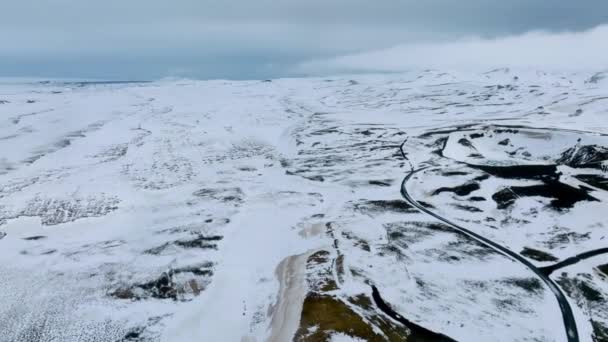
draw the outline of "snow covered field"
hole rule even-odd
[[[7,341],[248,341],[608,341],[608,152],[608,73],[550,73],[502,69],[484,73],[450,73],[431,70],[399,74],[263,81],[163,81],[147,83],[96,83],[60,82],[0,83],[0,341]]]

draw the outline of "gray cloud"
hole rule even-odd
[[[545,70],[580,71],[595,71],[608,70],[608,44],[608,24],[584,32],[564,33],[533,32],[520,35],[492,39],[470,38],[443,43],[415,43],[399,45],[391,48],[364,52],[326,59],[309,61],[298,65],[294,71],[306,74],[319,74],[353,72],[392,72],[423,68],[436,68],[444,70],[487,70],[491,68],[508,67]]]
[[[71,0],[20,0],[3,3],[0,21],[0,74],[49,75],[55,76],[116,77],[154,78],[177,71],[193,77],[259,77],[285,75],[294,65],[303,61],[387,48],[401,44],[428,42],[443,42],[470,36],[494,38],[535,30],[558,31],[582,31],[608,22],[608,2],[604,0],[581,0],[575,1],[553,0],[470,0],[464,1],[442,0],[388,0],[378,1],[360,0],[256,1],[234,0],[180,0],[176,1],[144,0],[119,0],[93,1]]]

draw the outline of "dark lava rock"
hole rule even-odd
[[[469,135],[471,139],[475,139],[477,138],[484,137],[484,133],[473,133]]]
[[[177,284],[174,280],[174,276],[180,274],[185,273],[200,277],[209,277],[213,275],[213,263],[209,262],[205,262],[200,264],[192,266],[173,269],[163,273],[157,278],[146,283],[134,284],[130,286],[123,286],[108,294],[111,296],[120,299],[138,300],[150,298],[161,299],[184,300],[179,292],[183,292],[183,284]],[[193,291],[198,286],[192,287]]]
[[[574,117],[579,116],[583,113],[583,110],[581,109],[577,109],[575,112],[575,113],[569,115],[570,117]]]
[[[468,147],[473,148],[473,147],[472,143],[468,140],[464,138],[462,138],[458,140],[458,143],[466,147]]]
[[[442,187],[436,190],[432,193],[433,196],[439,194],[443,192],[452,192],[459,196],[466,196],[475,191],[480,189],[480,187],[478,183],[474,183],[470,182],[472,183],[467,183],[459,186],[451,187]]]
[[[576,175],[575,178],[592,186],[603,190],[608,191],[608,178],[598,175],[590,174],[586,174],[584,175]]]
[[[238,204],[243,203],[243,192],[240,188],[236,187],[234,188],[226,188],[210,189],[212,188],[201,189],[193,193],[194,196],[203,198],[207,198],[224,202],[232,202]]]
[[[138,286],[148,292],[153,298],[166,299],[177,299],[177,292],[171,274],[166,272],[163,272],[160,277],[155,280],[142,284]]]
[[[213,275],[213,269],[212,271],[213,263],[209,262],[206,262],[201,264],[193,266],[181,267],[183,268],[177,268],[172,270],[172,274],[191,273],[198,276],[209,276]]]
[[[608,264],[603,264],[605,265],[601,265],[597,267],[598,270],[606,276],[608,276]]]
[[[312,181],[315,181],[324,182],[324,177],[320,175],[315,175],[317,176],[311,176],[303,177],[307,179],[308,179]]]
[[[566,232],[557,234],[552,237],[544,243],[551,249],[558,248],[558,247],[565,246],[582,241],[586,241],[590,239],[590,232],[584,233],[580,233],[569,231],[571,232]]]
[[[469,166],[483,171],[497,177],[511,179],[533,179],[558,178],[556,165],[525,165],[503,166],[477,165],[471,165]]]
[[[442,176],[453,176],[468,175],[469,173],[461,171],[445,171],[447,172],[442,172]]]
[[[499,140],[498,144],[501,145],[505,146],[509,144],[510,143],[510,139],[508,138],[505,139],[500,141]]]
[[[494,132],[497,133],[508,133],[515,134],[519,133],[519,130],[517,129],[511,129],[507,128],[509,129],[495,129]]]
[[[469,198],[469,201],[473,201],[477,202],[486,201],[486,198],[479,196],[473,196]]]
[[[27,240],[30,241],[44,239],[47,237],[45,236],[41,236],[42,235],[38,236],[34,236],[23,238],[23,240]]]
[[[388,212],[393,212],[408,213],[417,212],[417,210],[405,201],[401,200],[364,200],[360,202],[353,205],[354,209],[362,212],[368,214],[380,214]]]
[[[562,164],[577,168],[601,168],[604,161],[608,160],[608,148],[597,145],[588,145],[578,146],[578,145],[563,152],[561,156],[557,161],[558,164]]]
[[[201,234],[196,234],[196,237],[192,239],[183,239],[171,242],[168,242],[161,245],[144,251],[144,253],[148,254],[157,255],[161,254],[166,248],[172,245],[178,246],[186,249],[195,248],[206,249],[210,249],[217,250],[217,243],[215,242],[222,240],[223,236],[205,236]]]
[[[488,174],[485,174],[478,176],[473,179],[473,181],[482,182],[480,181],[486,180],[490,178],[490,175]]]
[[[606,299],[599,290],[595,288],[587,281],[581,279],[575,278],[570,278],[565,275],[563,275],[556,281],[568,295],[575,298],[582,295],[584,299],[590,302],[599,303],[605,303]]]
[[[141,335],[144,331],[144,327],[137,327],[128,331],[122,339],[121,341],[142,341],[141,336]]]
[[[531,294],[542,295],[543,291],[543,285],[539,279],[531,277],[532,278],[509,278],[504,281],[505,283],[519,287],[531,293]]]
[[[547,252],[542,251],[527,247],[524,247],[522,251],[520,253],[521,255],[534,260],[544,262],[553,262],[558,260],[559,259]]]
[[[369,183],[371,185],[373,185],[387,187],[391,185],[391,183],[387,181],[374,180],[370,180]]]
[[[417,202],[425,208],[430,209],[435,209],[435,207],[431,204],[427,202],[421,201],[419,201]]]
[[[467,205],[455,204],[454,205],[455,208],[469,212],[482,212],[482,210],[476,207]]]
[[[604,342],[608,341],[608,327],[600,322],[592,319],[590,320],[593,330],[593,337],[592,335],[593,342]]]
[[[495,193],[492,198],[497,204],[497,209],[506,209],[515,203],[516,199],[523,197],[529,197],[536,196],[548,198],[554,198],[549,205],[553,208],[559,210],[573,207],[578,201],[599,201],[590,195],[585,190],[573,187],[557,181],[548,181],[543,184],[528,186],[514,186],[505,188]]]
[[[193,248],[212,249],[216,249],[218,244],[213,243],[222,239],[222,236],[210,236],[198,235],[197,237],[191,240],[179,240],[174,242],[174,244],[184,248]]]
[[[600,81],[607,77],[607,76],[606,72],[599,72],[595,74],[586,81],[586,83],[591,83],[596,84]]]

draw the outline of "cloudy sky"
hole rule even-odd
[[[172,0],[2,0],[0,11],[0,76],[101,78],[106,79],[154,79],[167,76],[201,78],[262,78],[359,70],[388,71],[415,66],[452,66],[463,63],[473,64],[497,58],[500,63],[524,64],[529,60],[537,63],[546,59],[554,61],[553,66],[559,66],[576,57],[574,64],[599,68],[607,57],[608,25],[608,1],[604,0],[335,0]],[[445,59],[446,54],[456,54],[449,64]],[[440,61],[436,55],[444,55]]]

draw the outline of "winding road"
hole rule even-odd
[[[548,275],[561,268],[573,265],[580,261],[600,255],[608,253],[608,248],[601,248],[581,253],[572,257],[570,257],[554,264],[549,266],[539,268]]]
[[[559,305],[562,315],[568,342],[579,342],[578,332],[575,318],[573,314],[572,309],[565,295],[555,282],[548,276],[547,272],[537,267],[523,257],[505,247],[455,223],[446,218],[435,213],[422,205],[411,196],[407,189],[408,182],[419,172],[429,168],[425,167],[411,171],[404,179],[401,185],[401,195],[407,202],[422,212],[427,214],[447,224],[456,231],[473,239],[493,250],[506,256],[517,262],[521,263],[537,275],[552,291]],[[405,157],[403,149],[401,147],[401,154]]]

